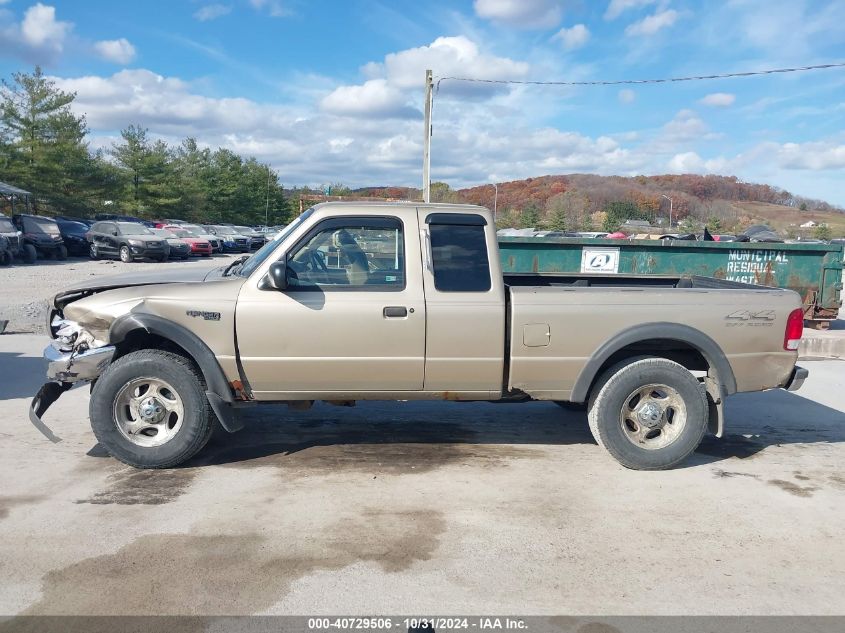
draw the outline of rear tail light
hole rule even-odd
[[[794,351],[798,350],[799,345],[803,332],[803,313],[802,309],[795,309],[788,315],[784,337],[784,349],[790,351]]]

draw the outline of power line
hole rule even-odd
[[[709,80],[786,73],[790,73],[833,68],[845,67],[845,61],[825,64],[798,67],[771,69],[764,70],[695,76],[646,79],[611,80],[581,81],[555,81],[521,80],[489,79],[462,77],[453,76],[441,77],[437,79],[435,92],[439,92],[441,81],[456,81],[495,84],[540,85],[579,86],[649,84]]]

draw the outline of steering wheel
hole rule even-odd
[[[309,255],[311,262],[313,270],[328,273],[328,269],[323,252],[317,249],[310,249]]]

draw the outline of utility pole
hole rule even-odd
[[[426,70],[425,83],[424,132],[423,161],[423,201],[426,203],[430,202],[430,158],[432,127],[431,121],[432,113],[433,85],[432,70]]]
[[[673,202],[672,198],[664,194],[661,194],[662,197],[667,199],[670,203],[669,218],[669,226],[671,230],[672,224]]]
[[[265,217],[265,229],[268,225],[269,200],[271,170],[269,164],[267,167],[268,171],[267,189],[266,194]]]

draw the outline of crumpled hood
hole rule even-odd
[[[89,280],[70,286],[56,294],[53,303],[56,308],[60,309],[69,299],[74,300],[80,296],[107,290],[136,286],[179,283],[194,283],[221,278],[223,268],[217,267],[211,269],[205,268],[179,268],[166,270],[150,270],[118,274]]]

